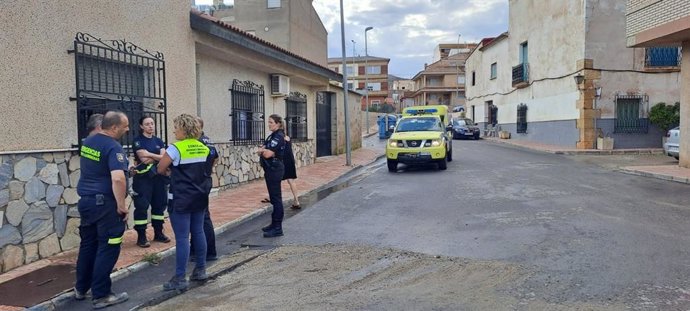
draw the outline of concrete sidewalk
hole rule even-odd
[[[217,196],[211,198],[209,206],[217,235],[245,221],[251,219],[269,211],[270,203],[261,203],[262,199],[268,196],[264,179],[259,179],[238,186],[228,190],[219,192]],[[323,186],[358,167],[372,163],[383,154],[382,150],[371,148],[363,148],[352,152],[352,167],[345,166],[345,155],[332,156],[320,158],[314,164],[296,169],[298,178],[296,183],[300,196],[318,190]],[[152,242],[150,248],[141,248],[135,245],[136,239],[136,233],[132,230],[128,230],[125,234],[120,256],[115,268],[116,272],[111,275],[114,279],[122,278],[149,265],[144,259],[152,254],[158,254],[162,256],[173,254],[175,244],[170,223],[166,222],[165,231],[173,241],[167,244]],[[66,252],[23,266],[0,275],[0,284],[17,278],[26,274],[51,265],[76,263],[77,249]],[[69,283],[62,295],[43,303],[36,309],[49,309],[63,299],[71,298],[73,294],[70,290],[73,285]],[[291,205],[292,197],[288,184],[283,182],[283,196],[287,209]],[[22,310],[25,308],[14,306],[8,306],[0,304],[0,311],[13,310]],[[154,236],[151,227],[147,233],[150,239]]]
[[[603,156],[610,155],[663,155],[663,149],[657,148],[624,149],[606,150],[586,149],[564,148],[561,146],[542,144],[533,142],[509,139],[501,139],[492,137],[483,138],[484,140],[494,143],[510,145],[522,148],[556,154],[571,155],[599,155]],[[690,184],[690,169],[681,167],[677,165],[668,165],[639,165],[621,166],[617,169],[625,173],[642,176],[650,177],[683,183]]]

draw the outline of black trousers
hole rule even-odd
[[[207,245],[207,253],[206,257],[217,257],[217,254],[215,242],[215,236],[214,227],[212,221],[210,217],[210,212],[208,207],[205,212],[204,221],[203,227]],[[191,242],[190,254],[195,254],[194,243],[193,239]]]
[[[97,205],[97,200],[92,196],[85,196],[80,198],[78,205],[81,221],[79,228],[81,240],[76,269],[76,289],[85,294],[91,288],[93,299],[103,298],[111,293],[111,283],[110,274],[119,256],[124,232],[126,228],[126,224],[117,212],[116,201],[112,198],[106,199],[102,205]]]
[[[284,216],[284,208],[282,202],[282,195],[281,184],[284,173],[284,164],[278,160],[262,160],[265,180],[269,194],[270,201],[273,207],[272,218],[272,222],[277,225],[281,224]]]
[[[134,228],[146,230],[148,220],[148,209],[151,205],[151,223],[154,228],[162,228],[164,221],[164,214],[167,202],[166,181],[162,176],[149,177],[145,176],[135,176],[133,179],[133,190],[138,194],[132,198],[135,208],[134,213]]]

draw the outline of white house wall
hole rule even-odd
[[[604,133],[614,136],[617,148],[646,147],[661,147],[661,132],[651,125],[649,133],[613,135],[616,94],[647,95],[650,107],[659,102],[671,104],[679,101],[679,73],[670,71],[657,73],[644,69],[645,50],[641,49],[628,49],[625,44],[625,1],[510,0],[510,27],[507,36],[473,52],[467,62],[467,86],[468,112],[471,116],[471,106],[475,106],[475,121],[483,125],[487,117],[486,101],[492,101],[498,108],[498,123],[501,129],[511,131],[514,139],[526,139],[540,142],[574,147],[581,138],[577,128],[577,120],[582,117],[577,103],[581,95],[572,76],[582,73],[584,59],[591,59],[595,70],[601,70],[600,78],[594,78],[594,87],[601,87],[602,97],[595,99],[597,107],[601,109],[601,115],[596,124]],[[512,87],[512,67],[519,64],[520,44],[528,41],[529,86],[519,89]],[[527,134],[516,134],[517,106],[522,103],[527,104]],[[497,62],[497,79],[489,80],[490,65]],[[471,86],[472,70],[476,75],[476,86]]]

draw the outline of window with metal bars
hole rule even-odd
[[[680,66],[681,56],[681,49],[678,47],[651,47],[647,48],[646,47],[645,64],[648,67],[675,67]]]
[[[649,128],[648,115],[648,105],[647,96],[635,95],[616,95],[615,108],[614,133],[633,134],[647,133]]]
[[[519,104],[517,108],[517,133],[527,133],[527,105],[525,104]]]
[[[77,120],[78,146],[87,135],[86,123],[91,115],[97,113],[103,114],[112,110],[119,110],[125,113],[128,117],[130,124],[136,124],[142,116],[152,117],[156,125],[156,131],[155,135],[167,142],[167,116],[165,82],[165,65],[163,53],[157,52],[151,52],[124,40],[104,40],[85,33],[76,33],[73,49],[67,52],[75,55],[75,67],[76,97],[70,99],[77,102]],[[139,131],[129,131],[121,140],[122,145],[128,150],[134,137]]]
[[[231,90],[231,125],[232,129],[231,134],[231,142],[235,145],[241,145],[260,144],[264,142],[265,128],[265,121],[264,112],[265,106],[264,89],[263,85],[258,85],[250,81],[241,81],[234,79]]]
[[[307,95],[297,92],[291,92],[289,96],[285,99],[286,103],[286,114],[285,118],[286,126],[286,134],[294,141],[307,141]]]

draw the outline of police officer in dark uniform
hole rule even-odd
[[[81,239],[76,271],[75,298],[79,300],[85,299],[87,290],[92,290],[93,308],[98,309],[126,301],[128,297],[126,292],[116,294],[112,292],[110,274],[119,256],[128,212],[125,202],[127,187],[127,174],[128,162],[123,149],[118,141],[128,130],[128,118],[123,112],[111,111],[104,115],[101,132],[87,138],[83,143],[80,150],[81,175],[77,188],[80,199],[78,205],[81,223],[79,228]]]
[[[212,184],[212,171],[219,157],[218,153],[211,139],[203,133],[204,123],[202,118],[196,117],[202,131],[199,140],[209,148],[209,155],[206,161],[206,172],[205,174],[208,182]],[[217,253],[215,243],[215,235],[213,223],[210,217],[210,211],[207,206],[204,221],[203,229],[207,244],[206,257],[207,262],[217,260]],[[194,240],[191,240],[190,259],[194,261],[196,257],[195,255]],[[211,188],[209,188],[210,193]]]
[[[151,207],[151,224],[154,230],[154,241],[165,243],[169,243],[170,239],[163,233],[164,215],[167,199],[167,190],[166,192],[167,177],[162,175],[157,174],[155,164],[159,162],[164,154],[165,146],[163,141],[154,135],[155,131],[155,123],[153,117],[145,116],[139,120],[139,125],[141,130],[141,134],[135,138],[133,142],[137,166],[133,178],[133,189],[136,194],[133,195],[133,202],[135,207],[134,216],[134,228],[138,235],[136,244],[140,247],[145,248],[150,246],[146,236],[146,232],[148,221],[148,211],[150,205]]]
[[[281,183],[284,173],[284,165],[282,161],[285,147],[285,138],[283,120],[279,115],[274,114],[269,117],[268,123],[269,129],[272,133],[267,137],[264,143],[257,152],[260,157],[261,164],[264,171],[264,176],[269,194],[269,199],[273,207],[272,218],[271,224],[263,228],[263,236],[267,238],[283,236],[282,223],[284,212],[282,201]]]

